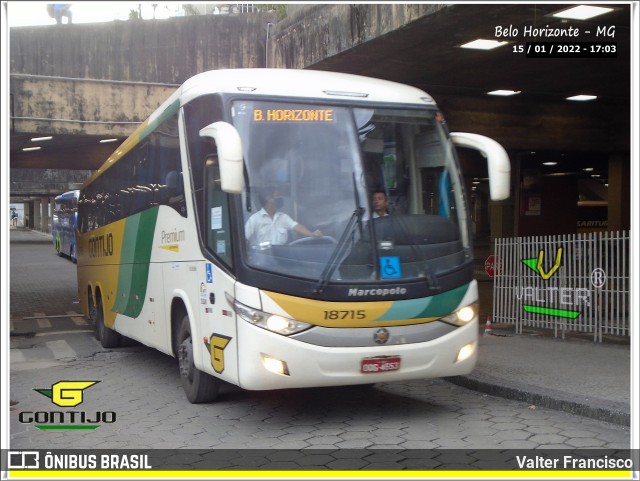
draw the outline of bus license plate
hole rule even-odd
[[[366,358],[361,360],[361,373],[375,373],[393,371],[399,370],[401,360],[400,356],[395,356],[393,357],[371,358]]]

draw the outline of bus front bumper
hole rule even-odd
[[[476,319],[443,336],[426,342],[362,347],[325,347],[306,343],[276,334],[244,322],[239,322],[238,339],[243,340],[239,346],[239,385],[246,390],[261,390],[366,384],[433,378],[468,374],[474,369],[477,360],[478,320]]]

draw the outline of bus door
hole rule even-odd
[[[221,190],[219,165],[217,155],[211,153],[206,156],[204,164],[204,211],[203,220],[204,238],[208,253],[216,262],[206,259],[198,284],[200,289],[199,296],[199,307],[202,330],[200,340],[208,352],[203,353],[209,358],[205,362],[205,367],[214,371],[215,375],[234,384],[238,384],[238,345],[235,313],[227,300],[228,295],[235,297],[235,279],[227,273],[221,266],[231,267],[233,263],[233,248],[229,214],[228,195]]]

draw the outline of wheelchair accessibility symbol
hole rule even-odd
[[[213,283],[213,279],[212,264],[208,263],[206,265],[206,282],[209,283]]]
[[[380,268],[381,278],[385,279],[400,278],[402,277],[401,268],[399,257],[395,256],[380,257]]]

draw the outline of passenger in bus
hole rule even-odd
[[[283,199],[278,189],[271,187],[259,191],[259,198],[262,208],[251,216],[245,224],[245,236],[250,246],[279,245],[286,244],[288,240],[288,235],[289,231],[293,231],[304,236],[311,237],[323,237],[323,233],[319,230],[312,231],[302,224],[295,221],[288,215],[280,210],[283,204]]]
[[[373,218],[383,217],[389,215],[388,203],[388,199],[385,191],[381,190],[374,191],[372,196]]]

